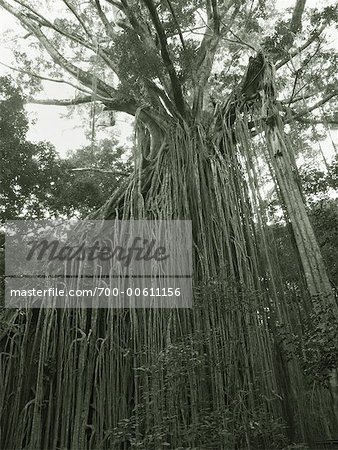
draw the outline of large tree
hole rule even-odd
[[[337,13],[331,6],[320,11],[307,9],[305,0],[299,0],[281,17],[270,2],[222,0],[191,1],[115,0],[81,2],[68,0],[52,5],[57,18],[49,19],[48,3],[0,0],[0,5],[17,18],[28,33],[24,38],[34,41],[47,57],[35,65],[21,56],[22,66],[15,69],[36,78],[52,80],[56,65],[64,75],[54,79],[59,83],[67,83],[78,88],[75,98],[33,100],[50,106],[91,103],[94,117],[96,105],[135,116],[135,170],[93,217],[188,219],[193,220],[195,304],[193,312],[63,313],[50,312],[12,319],[14,336],[17,323],[29,330],[16,338],[25,349],[16,368],[9,358],[4,379],[5,411],[9,411],[9,401],[15,404],[4,424],[6,445],[21,448],[151,448],[172,447],[261,448],[282,445],[283,439],[310,438],[310,421],[317,420],[316,432],[330,435],[334,427],[330,417],[329,394],[319,386],[312,391],[321,399],[318,407],[306,412],[307,392],[301,367],[287,354],[281,327],[301,333],[300,319],[314,314],[324,335],[330,319],[337,314],[337,306],[314,233],[306,211],[290,136],[286,135],[285,126],[337,122],[332,109],[336,103],[336,57],[325,36]],[[301,269],[297,290],[282,281],[275,252],[267,234],[257,166],[263,159],[275,181]],[[333,362],[327,373],[334,393]],[[35,338],[28,332],[38,319]],[[9,377],[16,372],[18,385]],[[322,67],[320,78],[315,72]]]
[[[25,98],[22,92],[9,77],[0,77],[0,157],[2,162],[1,166],[0,207],[0,222],[18,219],[39,219],[58,216],[69,217],[76,215],[83,218],[90,212],[99,208],[127,175],[130,171],[130,162],[121,159],[126,150],[118,144],[116,139],[102,140],[94,144],[71,151],[65,159],[60,158],[52,144],[45,142],[33,143],[27,140],[27,134],[29,122],[25,108]]]

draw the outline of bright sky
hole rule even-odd
[[[91,120],[89,115],[82,115],[72,114],[71,117],[67,117],[67,108],[53,106],[33,105],[31,104],[26,107],[31,119],[34,119],[34,123],[30,126],[28,137],[31,141],[47,140],[53,143],[61,155],[65,155],[68,150],[75,149],[90,143],[90,138]],[[132,132],[131,120],[126,114],[119,114],[116,118],[116,125],[113,127],[96,127],[97,131],[96,138],[115,136],[122,143],[128,142]],[[46,98],[71,98],[75,96],[75,92],[73,88],[63,84],[48,82],[44,82],[44,87],[45,91],[42,96]],[[11,15],[0,8],[0,24],[2,29],[11,30],[15,32],[20,31],[18,23]],[[0,61],[9,64],[13,63],[12,53],[7,45],[7,37],[5,36],[0,42],[0,48],[1,54]],[[276,0],[276,6],[281,10],[293,5],[296,0]],[[323,0],[319,2],[316,0],[308,0],[307,3],[310,6],[330,4],[335,3],[330,0]],[[0,75],[11,74],[9,70],[0,65]],[[98,118],[97,123],[103,123],[107,121],[107,117],[103,115]],[[324,145],[324,151],[330,147],[332,153],[332,146],[330,142]],[[333,137],[335,142],[337,142],[337,131],[333,131]]]
[[[91,129],[92,125],[90,116],[82,107],[82,114],[72,114],[69,118],[68,113],[68,108],[58,106],[27,104],[26,109],[32,122],[30,126],[27,137],[30,140],[34,142],[45,140],[51,142],[62,156],[66,155],[68,151],[76,149],[91,143]],[[100,126],[96,127],[96,139],[114,136],[122,143],[131,148],[132,126],[132,119],[126,114],[118,114],[116,117],[116,124],[114,127]],[[76,94],[75,88],[62,84],[45,81],[43,82],[44,92],[39,95],[40,98],[74,98]],[[0,26],[2,30],[23,34],[22,29],[15,18],[0,7]],[[15,66],[11,49],[8,43],[12,38],[3,35],[0,41],[0,61],[6,64]],[[107,114],[103,112],[96,120],[96,125],[102,125],[107,122],[108,118]],[[0,65],[0,75],[11,75],[13,72],[9,69]]]

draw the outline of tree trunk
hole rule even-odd
[[[266,137],[268,154],[271,167],[276,178],[281,199],[290,220],[301,262],[307,286],[315,308],[318,306],[318,302],[324,302],[324,304],[331,307],[336,314],[337,312],[337,305],[323,260],[318,242],[308,216],[301,189],[300,179],[290,144],[287,143],[287,139],[283,132],[282,124],[279,117],[274,116],[269,121],[270,125],[266,127]]]

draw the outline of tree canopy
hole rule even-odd
[[[330,41],[338,12],[334,6],[307,8],[305,0],[297,0],[293,6],[282,11],[277,9],[274,1],[195,1],[187,2],[168,0],[156,3],[152,0],[132,1],[96,1],[82,2],[72,0],[53,2],[52,14],[48,15],[50,4],[46,2],[1,0],[0,5],[16,17],[27,32],[24,36],[24,45],[18,48],[33,47],[35,53],[42,51],[50,57],[31,61],[20,52],[21,60],[15,68],[38,79],[53,79],[59,83],[67,83],[77,87],[76,97],[62,100],[44,99],[38,102],[49,104],[78,104],[95,100],[103,103],[106,108],[138,115],[148,124],[181,116],[193,121],[203,111],[210,111],[210,102],[221,102],[237,87],[249,57],[262,50],[273,63],[277,72],[278,96],[287,120],[291,117],[303,123],[314,122],[337,123],[336,113],[331,109],[336,106],[337,84],[337,56],[334,51],[334,42]],[[247,78],[242,87],[248,97],[255,89],[255,82]]]

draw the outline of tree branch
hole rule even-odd
[[[0,66],[1,65],[10,69],[17,72],[21,73],[26,74],[35,78],[42,79],[40,80],[59,83],[63,83],[71,86],[76,89],[88,94],[92,94],[90,92],[81,86],[75,84],[69,81],[62,79],[57,79],[35,73],[21,68],[17,68],[13,66],[8,65],[2,62],[0,62]]]
[[[250,44],[242,40],[240,37],[230,30],[230,32],[237,40],[237,41],[225,38],[222,38],[225,40],[231,42],[236,43],[240,45],[246,46],[256,52],[259,50]]]
[[[311,112],[320,107],[326,103],[331,99],[336,96],[338,96],[338,90],[335,90],[310,107],[305,110],[298,113],[293,112],[293,114],[296,114],[293,117],[293,119],[297,119],[302,117],[302,116],[306,115]]]
[[[97,12],[109,36],[114,36],[115,34],[115,32],[106,15],[103,11],[99,0],[94,0],[96,6]]]
[[[27,16],[28,17],[31,19],[37,20],[39,18],[41,22],[39,23],[47,23],[52,24],[40,14],[27,4],[19,0],[13,0],[13,1],[21,6],[26,9],[30,11],[33,14],[29,14],[25,13]]]
[[[131,26],[145,46],[151,51],[157,54],[159,53],[157,43],[154,42],[149,25],[143,21],[142,17],[135,15],[135,10],[129,6],[127,0],[122,0],[118,7],[115,2],[111,0],[105,0],[109,3],[115,6],[121,10],[125,15],[129,22]],[[158,76],[169,97],[172,97],[172,88],[170,78],[168,75],[159,73]]]
[[[300,117],[296,118],[293,118],[299,122],[303,123],[314,124],[321,124],[325,125],[327,124],[338,125],[338,119],[323,118],[317,119],[311,119]]]
[[[170,0],[167,0],[168,5],[174,20],[179,36],[183,49],[185,50],[186,48],[182,32],[178,21]]]
[[[32,14],[28,14],[28,18],[37,22],[39,26],[43,26],[51,29],[55,31],[61,35],[78,44],[98,54],[109,67],[117,74],[117,68],[103,50],[99,47],[93,43],[85,40],[80,36],[75,34],[68,33],[67,31],[63,30],[56,25],[52,23],[28,5],[19,0],[12,0],[14,1],[23,7],[29,10]],[[87,32],[88,36],[92,39],[92,36]],[[74,16],[78,18],[77,14]],[[21,20],[17,15],[16,17]],[[20,11],[17,12],[20,14]]]
[[[303,96],[295,97],[294,98],[290,97],[289,99],[281,100],[281,103],[284,104],[291,104],[295,103],[299,101],[305,100],[312,97],[316,96],[321,93],[319,92],[314,93],[304,94]],[[298,91],[299,93],[299,90]]]
[[[311,33],[311,35],[309,38],[303,45],[292,51],[290,51],[287,57],[275,65],[275,69],[277,70],[289,62],[292,58],[298,54],[299,54],[313,43],[320,35],[325,29],[327,24],[323,24],[319,29],[315,30]]]
[[[75,172],[96,172],[105,174],[109,174],[118,176],[122,176],[126,177],[130,175],[129,174],[125,172],[119,171],[111,171],[98,168],[73,168],[75,169],[70,169],[70,171]]]
[[[294,35],[301,31],[302,29],[302,16],[305,8],[306,0],[297,0],[294,8],[292,17],[290,25],[290,30]],[[293,41],[291,44],[292,45]]]
[[[96,99],[101,102],[105,106],[104,110],[112,110],[126,113],[135,116],[137,109],[137,105],[133,101],[129,100],[118,99],[108,98],[100,98]],[[72,99],[37,99],[31,98],[26,102],[30,104],[35,104],[57,106],[67,106],[84,104],[93,102],[92,94],[87,96],[85,96]],[[145,117],[145,114],[142,115]]]
[[[106,0],[108,3],[114,6],[120,10],[123,11],[123,7],[122,3],[116,2],[118,1],[110,0]]]
[[[220,31],[220,18],[218,8],[217,0],[211,0],[212,19],[213,25],[213,30],[215,34],[215,35],[219,35]]]
[[[194,95],[193,110],[195,114],[202,108],[203,104],[205,86],[210,76],[215,56],[221,35],[226,35],[236,16],[240,8],[240,3],[237,4],[231,0],[222,5],[224,9],[227,13],[234,5],[234,8],[226,23],[223,22],[219,11],[218,5],[216,0],[206,0],[207,14],[207,23],[201,17],[206,27],[205,33],[198,51],[195,67],[196,74],[194,78]],[[221,32],[220,28],[221,22],[224,26]]]
[[[84,96],[79,98],[71,99],[36,99],[32,98],[28,99],[27,103],[30,104],[50,105],[51,106],[65,106],[78,105],[87,103],[91,103],[93,101],[91,95],[87,96]]]
[[[110,86],[100,79],[96,77],[95,80],[93,75],[66,60],[56,49],[49,41],[42,31],[40,29],[36,29],[34,34],[37,36],[40,42],[50,55],[54,61],[62,67],[68,72],[79,80],[81,83],[90,88],[95,84],[97,87],[99,94],[104,95],[114,95],[117,91],[111,86]]]
[[[39,41],[52,58],[54,62],[60,66],[83,84],[91,89],[94,84],[94,79],[93,75],[66,60],[52,44],[41,30],[40,27],[34,24],[22,13],[12,6],[7,3],[3,0],[0,0],[0,5],[19,20],[24,28],[33,33],[37,37]],[[114,95],[117,91],[115,89],[99,79],[95,79],[95,83],[97,86],[98,93],[104,96]]]
[[[163,90],[155,84],[152,80],[148,79],[145,80],[145,85],[159,97],[163,102],[163,103],[170,113],[170,114],[175,115],[175,109],[173,104],[169,98]]]
[[[173,91],[173,95],[175,103],[179,113],[184,117],[185,115],[185,104],[183,95],[181,85],[176,73],[173,63],[169,54],[166,35],[161,23],[154,4],[152,0],[143,0],[143,1],[148,9],[153,23],[159,39],[161,48],[161,55],[165,66],[168,72],[170,78]]]
[[[76,10],[71,4],[68,0],[63,0],[63,1],[76,18],[81,25],[87,35],[91,38],[92,38],[92,34],[89,31],[85,23],[82,19],[80,15],[78,14]]]

